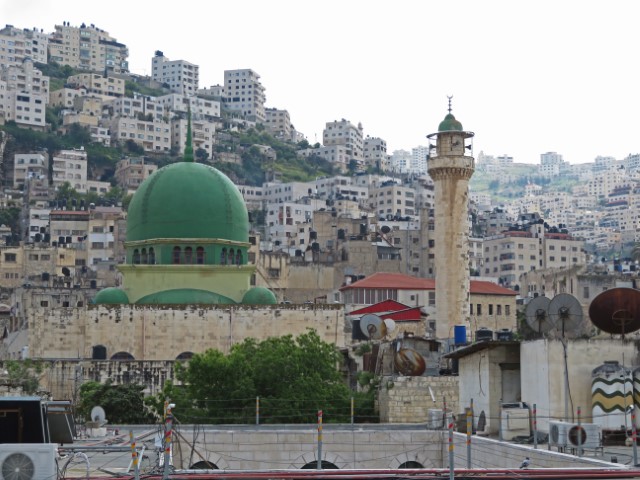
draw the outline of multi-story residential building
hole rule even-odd
[[[97,207],[91,210],[88,223],[88,237],[86,241],[87,251],[87,265],[93,267],[104,262],[109,262],[115,266],[115,244],[117,240],[117,236],[118,220],[123,217],[123,212],[121,207]]]
[[[311,182],[300,182],[278,183],[272,183],[268,182],[263,184],[262,188],[262,192],[264,202],[269,204],[282,203],[293,203],[298,202],[305,198],[310,198],[315,196],[315,185]]]
[[[215,140],[215,123],[205,120],[194,120],[191,121],[192,137],[192,146],[195,151],[202,149],[208,154],[207,158],[213,158],[213,151]],[[176,119],[171,122],[172,130],[172,146],[182,155],[186,142],[188,126],[189,121],[186,119]]]
[[[50,242],[49,227],[50,218],[49,220],[50,208],[29,208],[28,221],[27,228],[28,232],[27,236],[29,241],[33,242],[38,241],[49,243]]]
[[[403,173],[407,173],[410,171],[412,158],[411,152],[404,150],[394,150],[391,156],[390,160],[391,168],[394,172]]]
[[[99,196],[103,196],[107,194],[111,190],[112,186],[111,186],[110,182],[99,181],[95,180],[87,180],[87,193],[94,193]]]
[[[68,65],[74,68],[93,71],[112,71],[116,73],[128,73],[128,50],[126,45],[118,42],[105,31],[96,27],[92,23],[89,27],[83,23],[80,27],[70,26],[69,22],[63,22],[63,25],[55,25],[55,31],[49,36],[49,59],[63,65]]]
[[[337,176],[316,179],[315,184],[315,193],[319,198],[323,198],[334,202],[344,200],[350,200],[356,202],[362,206],[367,206],[369,197],[369,186],[365,184],[361,185],[354,184],[354,180],[356,180],[360,177],[350,177],[337,175]]]
[[[370,189],[370,205],[375,211],[376,216],[387,219],[410,217],[417,217],[416,202],[416,196],[413,188],[404,186],[391,181],[387,182],[376,188]]]
[[[551,177],[559,174],[564,163],[562,155],[555,152],[548,152],[540,155],[540,162],[539,173],[543,176]]]
[[[183,60],[177,60],[171,61],[160,51],[156,51],[152,61],[152,79],[162,84],[166,84],[173,92],[185,95],[195,95],[198,90],[199,84],[199,66]]]
[[[47,60],[48,40],[49,36],[41,30],[35,29],[20,29],[8,24],[0,30],[0,65],[20,65],[26,58],[30,58],[34,62],[46,64]]]
[[[192,119],[197,120],[207,120],[212,121],[219,118],[221,110],[220,101],[212,100],[207,98],[203,98],[173,93],[155,98],[157,102],[164,106],[165,111],[173,112],[175,114],[185,114],[190,113]]]
[[[341,172],[345,173],[348,169],[350,157],[347,152],[347,147],[343,145],[334,145],[332,146],[322,146],[318,148],[312,148],[300,150],[297,153],[304,158],[315,156],[322,158],[339,168]]]
[[[81,193],[87,193],[87,152],[82,148],[78,150],[63,150],[53,155],[53,168],[52,185],[56,190],[66,182],[68,182],[72,188]]]
[[[57,246],[66,245],[68,249],[70,246],[82,246],[87,238],[90,213],[88,210],[52,210],[49,215],[50,220],[49,227],[52,242],[56,242]]]
[[[265,126],[267,131],[276,138],[285,141],[292,140],[292,133],[294,129],[291,123],[290,116],[288,111],[274,108],[265,108]]]
[[[89,94],[101,95],[106,100],[124,96],[125,92],[125,81],[121,78],[110,76],[106,77],[95,73],[85,73],[68,77],[67,84],[73,86],[84,89]]]
[[[236,185],[241,193],[249,211],[258,210],[262,210],[264,202],[264,186],[257,186],[241,185]]]
[[[414,173],[423,174],[427,172],[427,163],[429,156],[429,146],[418,146],[413,148],[412,148],[410,172]]]
[[[614,157],[606,156],[597,156],[592,167],[592,171],[595,173],[600,174],[601,172],[614,170],[621,166],[625,166],[623,161],[617,161]]]
[[[12,65],[0,67],[0,116],[3,116],[5,121],[14,121],[20,126],[40,130],[44,130],[46,123],[45,117],[47,104],[49,99],[49,77],[43,75],[38,69],[33,66],[33,62],[27,58],[19,65]]]
[[[42,179],[48,179],[49,158],[47,152],[43,151],[42,152],[38,152],[22,154],[14,154],[14,160],[13,183],[14,189],[24,185],[28,180],[33,178]]]
[[[126,97],[118,98],[111,101],[109,105],[111,115],[116,116],[132,118],[136,118],[149,121],[162,121],[165,116],[165,109],[163,104],[156,98],[142,95],[135,93],[133,98]]]
[[[364,168],[364,160],[363,149],[364,145],[363,134],[363,128],[360,122],[357,127],[348,121],[343,119],[339,121],[327,122],[323,134],[323,144],[325,147],[336,146],[343,146],[345,149],[347,167],[353,161],[359,171]]]
[[[304,203],[300,202],[266,203],[266,217],[265,221],[266,227],[266,241],[270,243],[275,250],[286,250],[291,254],[295,254],[295,250],[306,250],[315,240],[312,230],[312,224],[313,212],[319,209],[325,203],[317,199],[306,199]]]
[[[168,152],[171,148],[171,128],[169,123],[162,121],[148,121],[123,117],[113,117],[110,128],[112,143],[123,143],[130,140],[143,147],[145,151],[162,152]]]
[[[247,121],[262,124],[264,124],[266,119],[265,106],[265,89],[259,80],[260,76],[254,71],[250,69],[224,70],[224,97],[223,102],[224,106],[228,111],[238,114]]]
[[[506,286],[515,288],[519,281],[520,275],[526,272],[547,268],[569,268],[586,263],[586,258],[583,248],[583,241],[575,239],[570,235],[554,227],[548,229],[538,215],[532,215],[527,218],[527,224],[484,239],[484,263],[482,276],[498,278],[500,283]]]
[[[103,97],[95,95],[86,95],[82,96],[76,96],[73,100],[73,108],[70,110],[62,110],[63,127],[73,124],[77,124],[88,128],[97,127],[102,115],[103,105]]]
[[[587,191],[588,195],[597,199],[600,200],[604,199],[612,190],[626,180],[626,176],[624,170],[616,169],[608,169],[606,170],[602,170],[587,183]]]
[[[49,97],[49,104],[54,107],[59,107],[71,109],[74,108],[75,102],[74,104],[75,98],[80,97],[87,95],[87,90],[81,87],[75,88],[63,87],[65,88],[60,89],[50,92]]]
[[[93,126],[89,127],[90,134],[93,141],[101,144],[108,147],[111,145],[111,135],[110,130],[108,126],[96,125],[98,126]]]
[[[146,163],[144,157],[130,158],[127,157],[121,160],[116,164],[115,177],[119,186],[130,191],[135,191],[142,182],[158,169],[157,165],[149,163]]]
[[[373,167],[377,172],[388,171],[390,166],[389,156],[387,153],[387,146],[386,141],[381,138],[367,136],[363,142],[363,156],[365,164],[370,167]]]
[[[55,277],[68,278],[75,268],[75,251],[56,246],[52,246],[41,243],[32,244],[9,247],[1,247],[0,252],[0,277],[3,287],[14,288],[22,286],[29,287],[52,281]]]

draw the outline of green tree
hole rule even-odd
[[[270,338],[261,342],[250,339],[233,346],[228,356],[214,349],[194,356],[184,368],[178,368],[178,378],[186,385],[181,389],[172,386],[154,400],[157,413],[166,395],[177,405],[174,413],[184,422],[221,423],[252,423],[255,417],[256,397],[260,397],[260,418],[262,423],[312,423],[316,421],[317,410],[323,410],[326,422],[347,422],[350,415],[350,398],[354,396],[361,412],[367,412],[367,420],[372,420],[370,415],[373,410],[373,395],[354,393],[347,387],[337,367],[343,358],[334,346],[321,340],[316,332],[311,330],[294,339],[291,335]]]
[[[31,395],[35,393],[39,390],[39,377],[43,370],[43,366],[40,362],[29,359],[23,360],[7,360],[3,362],[2,368],[6,370],[6,374],[0,380],[0,384],[14,389],[20,389],[26,394]]]
[[[108,421],[112,424],[137,424],[152,423],[155,419],[145,406],[143,390],[145,386],[133,384],[114,385],[110,380],[103,384],[92,381],[82,384],[80,388],[80,400],[77,413],[88,421],[92,407],[99,405],[104,409]]]
[[[198,161],[203,162],[204,162],[209,158],[209,154],[206,150],[202,148],[198,148],[195,152],[195,157]]]
[[[11,228],[12,233],[17,234],[19,233],[19,228],[20,208],[13,206],[8,207],[0,209],[0,225],[5,225]]]

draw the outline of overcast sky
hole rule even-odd
[[[23,28],[37,27],[52,33],[56,24],[95,24],[129,47],[131,72],[150,75],[151,57],[159,49],[171,60],[185,60],[200,66],[200,87],[222,84],[224,69],[251,68],[259,74],[266,90],[267,106],[289,110],[293,125],[312,142],[321,141],[325,122],[343,119],[363,124],[365,135],[386,139],[389,153],[426,144],[425,136],[436,131],[447,110],[447,95],[453,95],[453,113],[466,130],[475,132],[474,154],[512,155],[517,163],[539,163],[540,154],[549,151],[560,152],[569,163],[592,162],[597,155],[625,158],[629,153],[640,153],[640,138],[636,113],[640,103],[639,61],[640,28],[640,2],[633,0],[616,1],[416,0],[229,0],[181,1],[111,0],[107,3],[84,0],[0,0],[0,22]]]

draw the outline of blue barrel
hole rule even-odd
[[[467,343],[466,332],[466,326],[464,325],[455,325],[454,328],[454,344],[457,345],[463,345]]]

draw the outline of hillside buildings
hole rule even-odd
[[[199,66],[183,60],[177,60],[171,61],[160,51],[156,51],[152,61],[152,79],[161,84],[166,84],[172,92],[184,95],[194,95],[197,91],[199,87]]]
[[[224,70],[224,93],[223,102],[224,108],[233,114],[237,114],[249,122],[264,124],[266,119],[265,104],[265,89],[260,81],[260,76],[254,71],[250,69]]]

